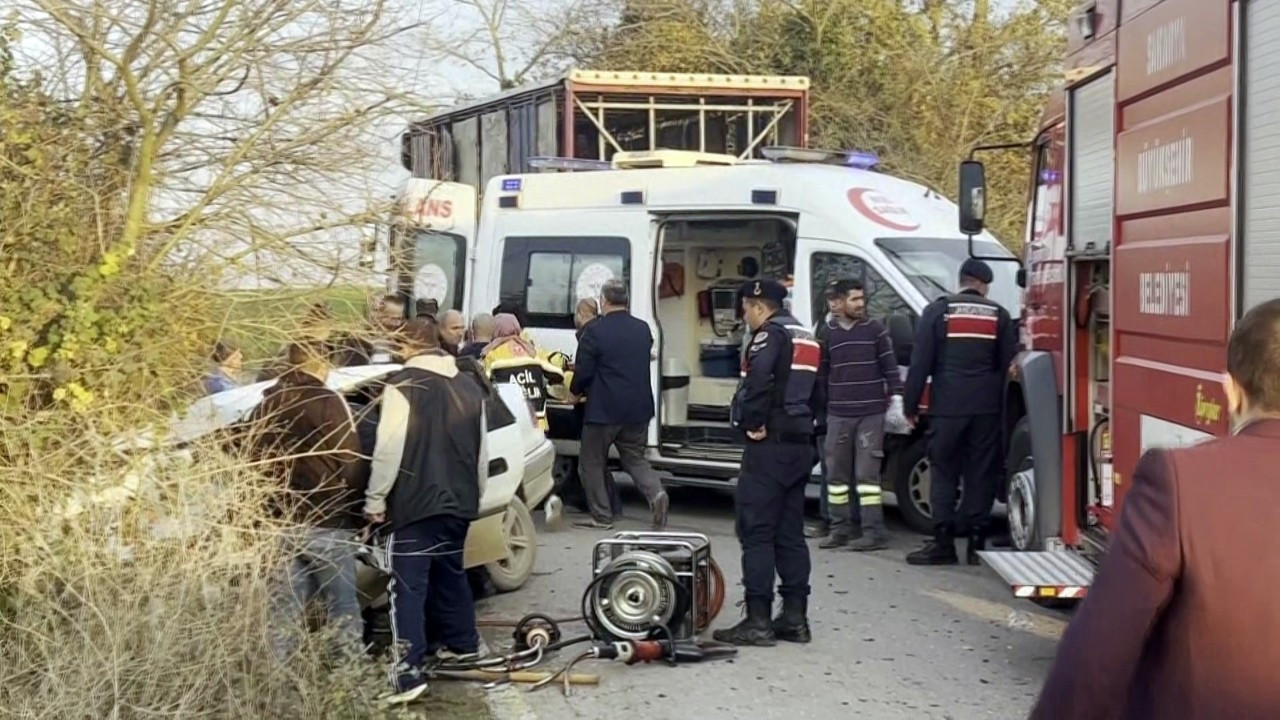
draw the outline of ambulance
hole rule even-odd
[[[520,309],[527,319],[525,329],[540,348],[573,356],[576,346],[573,311],[580,298],[597,298],[602,284],[617,277],[629,283],[632,314],[649,323],[655,342],[651,368],[657,414],[648,431],[649,460],[676,485],[731,488],[739,472],[744,439],[729,423],[729,405],[739,378],[743,333],[735,292],[745,280],[779,278],[789,287],[791,312],[802,324],[813,326],[827,314],[823,289],[836,278],[863,280],[869,313],[889,329],[903,374],[909,361],[917,321],[927,303],[957,289],[958,269],[970,253],[969,238],[957,232],[957,206],[932,188],[875,171],[876,158],[867,153],[772,147],[758,160],[686,151],[619,152],[608,162],[539,157],[535,165],[544,172],[495,176],[485,188],[477,211],[476,189],[458,183],[411,179],[401,200],[402,216],[391,240],[396,291],[473,313],[490,312],[501,302]],[[928,463],[923,435],[927,419],[911,435],[892,435],[886,442],[885,491],[912,527],[931,532]],[[578,428],[571,407],[552,405],[548,411],[560,475],[576,472]],[[995,262],[992,295],[1016,318],[1021,304],[1016,262]],[[975,254],[1013,259],[995,237],[985,232],[973,238]],[[810,497],[818,494],[817,467]]]

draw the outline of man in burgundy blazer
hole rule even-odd
[[[1139,463],[1109,550],[1088,596],[1064,635],[1054,666],[1031,717],[1035,720],[1133,719],[1246,720],[1280,717],[1280,408],[1280,298],[1254,308],[1237,325],[1229,341],[1226,391],[1234,428],[1232,436],[1181,449],[1148,451]]]

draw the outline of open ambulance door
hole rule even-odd
[[[462,311],[468,284],[471,279],[470,252],[474,245],[477,226],[477,189],[468,184],[413,178],[407,183],[398,202],[397,215],[391,231],[389,289],[407,300],[408,314],[413,317],[420,300],[425,310],[433,306],[440,311],[451,309]]]

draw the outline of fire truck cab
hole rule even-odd
[[[1091,0],[1072,15],[1066,84],[1048,107],[1032,149],[1033,179],[1023,266],[1022,348],[1006,392],[1008,502],[1013,552],[986,552],[981,556],[1021,598],[1072,599],[1085,597],[1098,559],[1106,549],[1140,455],[1150,448],[1188,445],[1230,432],[1223,382],[1228,338],[1235,320],[1254,305],[1280,295],[1280,61],[1280,3],[1261,0]],[[968,230],[981,226],[983,183],[981,164],[971,160],[961,168],[961,217]]]

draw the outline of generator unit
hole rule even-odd
[[[710,539],[703,534],[668,532],[619,532],[613,537],[600,540],[593,548],[593,578],[582,598],[582,613],[596,639],[609,642],[644,640],[658,638],[677,643],[697,641],[697,635],[708,627],[723,604],[724,596],[723,578],[712,557]]]

